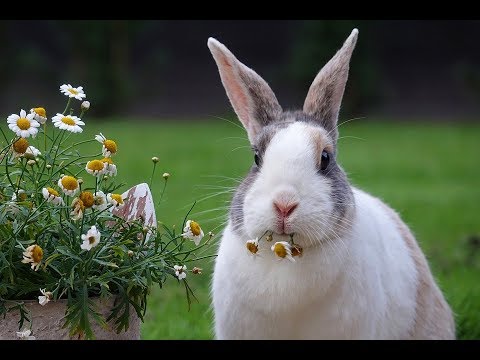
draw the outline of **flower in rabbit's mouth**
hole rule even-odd
[[[252,240],[248,240],[246,243],[246,247],[250,253],[255,254],[258,252],[258,236],[257,238]]]
[[[99,142],[103,144],[102,151],[104,157],[110,157],[117,152],[117,145],[115,141],[107,139],[101,132],[100,134],[95,136],[95,139]]]
[[[97,229],[95,225],[93,225],[87,232],[86,234],[81,234],[81,238],[83,242],[80,247],[81,247],[81,249],[89,251],[90,250],[94,247],[97,246],[100,240],[101,235],[99,231]]]
[[[81,100],[86,97],[86,94],[85,94],[82,86],[76,88],[69,84],[64,84],[60,86],[60,89],[62,93],[70,98],[74,98],[80,100]]]
[[[181,266],[182,265],[174,265],[175,274],[179,280],[186,278],[186,274],[187,268],[185,265]]]
[[[192,220],[188,220],[185,225],[184,230],[183,228],[184,233],[182,234],[183,238],[188,239],[194,241],[195,245],[198,246],[200,242],[204,235],[203,231],[198,223]]]
[[[30,113],[34,115],[34,119],[38,122],[43,125],[47,120],[46,112],[44,108],[40,107],[36,107],[38,108],[32,108],[30,111]]]
[[[34,114],[26,114],[26,111],[22,109],[19,115],[15,114],[8,116],[7,120],[9,128],[19,136],[23,138],[26,138],[30,136],[35,137],[38,131],[38,127],[41,125],[34,119]]]
[[[36,339],[34,335],[33,337],[31,334],[32,333],[31,330],[27,329],[24,329],[24,330],[17,332],[16,331],[16,336],[21,340],[34,340]]]
[[[58,182],[58,186],[62,189],[65,194],[69,196],[73,196],[77,193],[79,189],[79,185],[78,181],[75,177],[67,175],[65,175],[60,178]]]
[[[23,253],[23,258],[22,263],[30,263],[31,265],[31,269],[37,271],[43,258],[43,250],[40,246],[36,245],[32,245],[28,247],[27,247],[25,251]]]
[[[295,260],[292,255],[292,247],[288,242],[284,241],[279,241],[281,242],[277,242],[273,245],[272,245],[271,249],[275,254],[278,257],[282,259],[287,259],[293,262],[295,262]]]
[[[46,289],[40,289],[40,291],[42,295],[40,296],[38,296],[39,303],[41,306],[45,306],[49,301],[53,299],[53,295],[51,292],[47,292]]]

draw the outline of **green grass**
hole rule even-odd
[[[456,314],[459,336],[463,338],[480,338],[480,244],[475,244],[474,236],[480,236],[480,125],[456,123],[409,123],[371,122],[356,120],[340,127],[339,160],[353,184],[381,198],[398,211],[415,234],[430,263],[434,274]],[[91,136],[101,131],[108,137],[117,140],[119,151],[115,158],[119,170],[118,177],[129,185],[149,181],[152,167],[151,156],[160,157],[152,187],[154,198],[158,200],[163,185],[162,172],[172,173],[163,202],[156,205],[158,219],[166,224],[180,226],[184,216],[194,201],[198,201],[191,216],[202,224],[204,231],[220,232],[230,194],[226,191],[247,172],[253,160],[244,131],[234,124],[222,120],[181,122],[141,122],[137,120],[101,122],[87,119],[86,135]],[[204,262],[204,275],[197,276],[189,275],[190,283],[199,301],[188,310],[183,287],[168,279],[165,289],[154,289],[149,301],[146,320],[142,328],[142,339],[212,339],[212,314],[210,310],[209,287],[212,263]],[[198,200],[221,191],[225,192],[204,201]]]

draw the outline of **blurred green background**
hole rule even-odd
[[[480,51],[471,38],[480,31],[480,21],[344,21],[0,21],[0,39],[6,55],[0,58],[0,103],[4,117],[35,106],[45,106],[50,117],[63,109],[66,100],[57,90],[62,83],[84,86],[91,108],[85,119],[85,130],[81,137],[91,137],[100,132],[117,141],[120,150],[115,160],[119,168],[118,178],[130,185],[149,181],[152,168],[151,156],[160,158],[152,189],[157,202],[163,185],[162,172],[172,173],[163,201],[156,204],[157,219],[180,227],[186,211],[197,200],[192,216],[206,231],[221,232],[232,190],[238,179],[245,175],[253,160],[245,134],[232,114],[214,63],[206,46],[207,36],[215,36],[270,83],[284,108],[300,107],[309,85],[315,74],[340,46],[353,27],[359,27],[360,35],[353,57],[340,122],[356,118],[340,127],[339,158],[352,183],[380,197],[397,210],[416,235],[447,298],[455,311],[459,338],[480,338],[480,192],[479,123]],[[209,339],[213,337],[209,290],[213,262],[205,260],[203,275],[189,275],[189,281],[199,301],[189,311],[183,287],[170,279],[164,289],[154,289],[149,302],[146,320],[142,327],[142,339]]]

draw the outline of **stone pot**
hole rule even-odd
[[[67,300],[62,299],[49,302],[46,306],[41,306],[37,300],[25,300],[24,302],[31,318],[32,322],[32,333],[36,339],[53,340],[70,339],[77,339],[78,336],[70,338],[68,328],[63,329]],[[149,188],[147,184],[143,183],[129,189],[123,193],[123,197],[126,198],[124,207],[113,212],[129,221],[140,218],[144,220],[145,225],[152,226],[156,226],[156,218],[153,199]],[[135,310],[131,307],[130,324],[128,329],[117,334],[114,329],[113,323],[108,325],[106,330],[97,324],[93,318],[90,322],[96,339],[101,340],[136,340],[140,339],[140,320],[136,314]],[[18,323],[20,316],[17,309],[6,314],[4,319],[0,318],[0,340],[17,339]],[[99,313],[103,315],[105,319],[108,317],[113,305],[114,297],[102,300],[98,298],[93,299]],[[25,322],[24,328],[29,328],[30,323]]]
[[[70,340],[78,339],[78,336],[70,337],[68,328],[63,328],[67,301],[65,298],[57,301],[52,301],[43,307],[36,301],[32,300],[24,301],[27,310],[32,320],[32,332],[36,340]],[[96,339],[101,340],[140,340],[140,328],[141,322],[132,307],[130,315],[130,323],[127,331],[123,331],[117,334],[114,329],[113,322],[107,324],[107,329],[100,327],[92,318],[90,323]],[[5,318],[0,320],[0,340],[11,340],[18,339],[16,333],[18,330],[18,322],[20,318],[18,311],[8,312]],[[106,319],[109,315],[113,305],[114,300],[113,298],[102,300],[95,298],[94,301],[96,307],[100,314]],[[23,327],[28,328],[29,323],[26,322]]]

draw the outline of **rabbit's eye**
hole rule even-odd
[[[260,155],[259,157],[258,151],[255,151],[254,158],[255,164],[259,167],[261,162]]]
[[[321,163],[320,167],[322,171],[326,169],[328,166],[330,161],[330,157],[329,153],[325,150],[323,150],[321,156]]]

